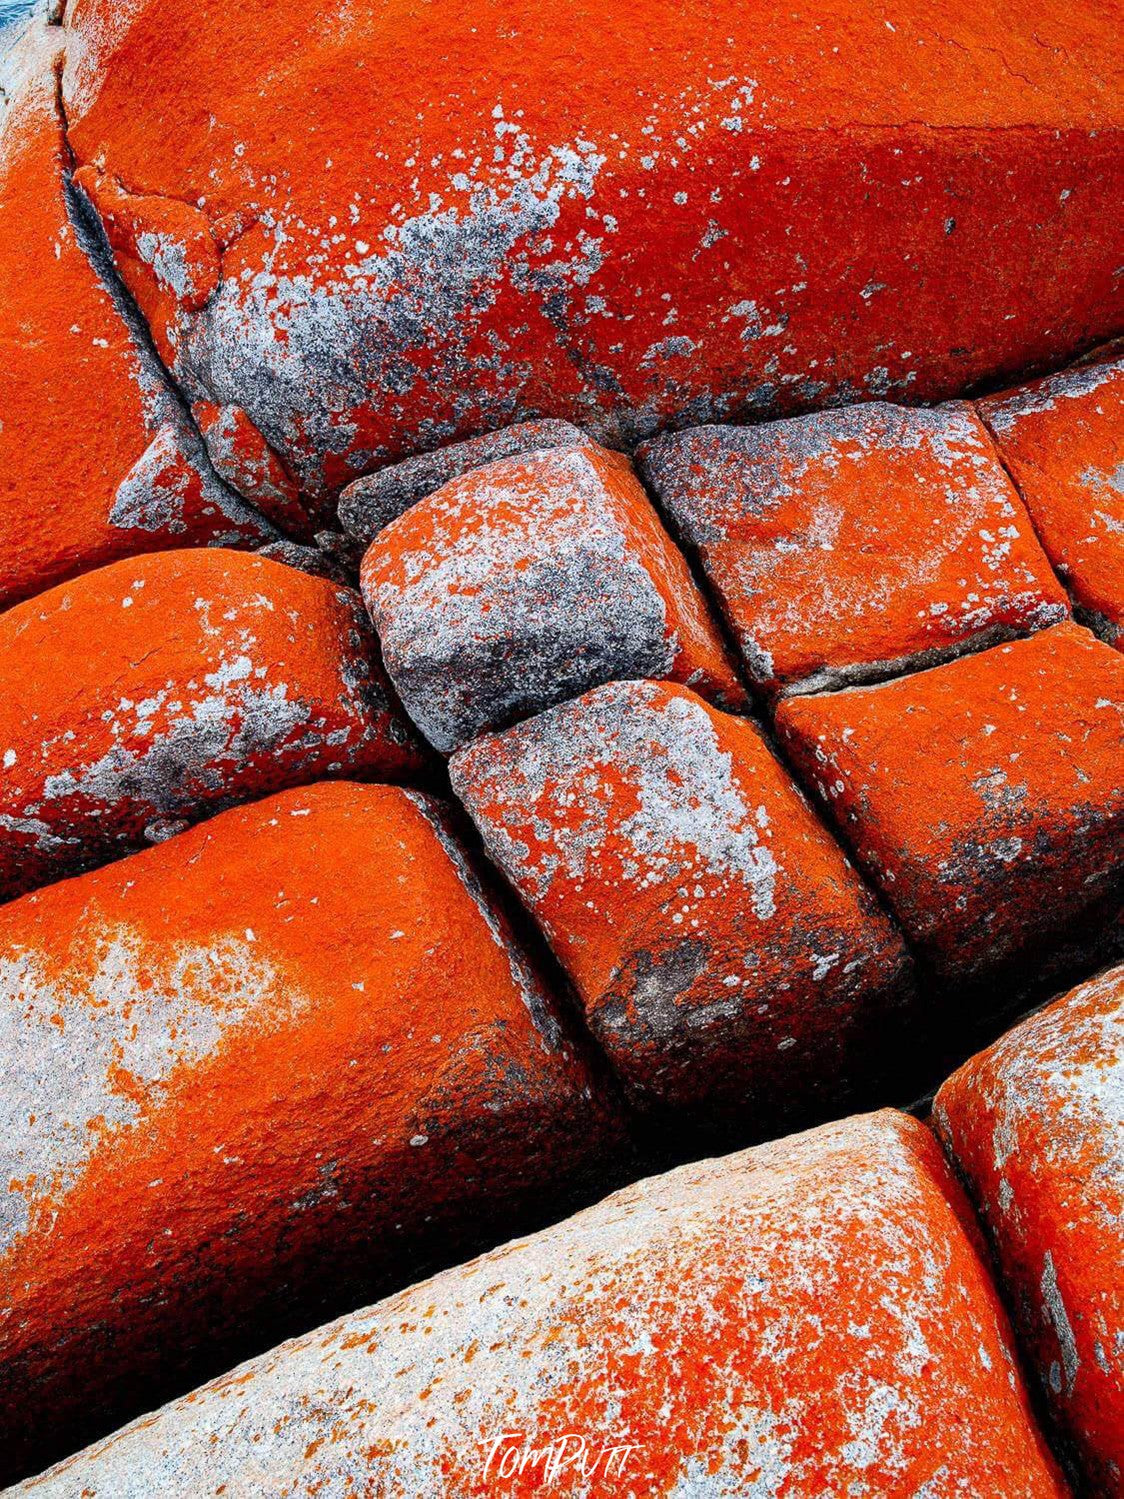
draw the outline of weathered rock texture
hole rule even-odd
[[[979,402],[979,409],[1026,502],[1047,552],[1088,622],[1109,641],[1124,648],[1124,361],[1118,358],[1065,371],[1025,387]]]
[[[798,686],[804,691],[886,676],[1061,620],[1068,614],[1067,601],[985,429],[969,405],[955,404],[928,411],[876,403],[750,427],[707,426],[657,439],[640,451],[642,467],[685,544],[696,552],[724,609],[753,682],[770,693]]]
[[[20,1491],[40,1499],[197,1499],[202,1494],[343,1496],[369,1492],[390,1499],[531,1493],[743,1496],[767,1492],[795,1499],[971,1494],[1017,1499],[1061,1499],[1068,1492],[1035,1428],[1001,1306],[978,1256],[966,1205],[924,1125],[889,1112],[856,1119],[640,1183],[551,1230],[505,1248],[281,1348],[134,1426]],[[569,1433],[592,1444],[583,1478],[576,1442],[561,1449],[568,1465],[550,1481],[548,1445]],[[548,1452],[516,1471],[523,1452]],[[618,1451],[607,1466],[601,1442]]]
[[[939,1090],[934,1111],[937,1128],[982,1214],[1017,1323],[1018,1332],[1070,1451],[1077,1457],[1090,1495],[1118,1496],[1124,1488],[1124,967],[1079,987],[1015,1029],[960,1070]]]
[[[1124,784],[1121,773],[1124,661],[1118,653],[1072,622],[891,683],[781,701],[777,728],[907,933],[942,979],[955,983],[1014,965],[1044,962],[1083,915],[1099,905],[1110,919],[1118,910],[1124,854]]]
[[[364,557],[360,586],[381,640],[386,668],[412,718],[435,747],[449,752],[487,728],[499,728],[612,679],[663,678],[684,682],[727,707],[746,706],[746,696],[684,559],[667,535],[625,457],[588,443],[511,457],[467,473],[419,502],[379,533]]]
[[[120,269],[190,399],[237,405],[317,499],[384,462],[531,416],[567,417],[604,438],[648,436],[662,424],[799,410],[834,397],[944,398],[979,380],[1062,359],[1121,328],[1121,98],[1115,18],[1096,8],[1013,1],[988,14],[966,1],[902,0],[891,21],[875,0],[821,0],[812,12],[737,4],[595,3],[566,18],[541,0],[449,0],[437,28],[429,8],[298,0],[270,8],[270,24],[225,0],[72,0],[63,91],[80,179],[105,219]]]
[[[553,420],[542,420],[510,426],[460,443],[450,445],[403,460],[353,482],[340,497],[339,518],[350,536],[367,545],[379,531],[412,505],[456,477],[501,459],[551,448],[571,446],[584,440],[584,434],[569,422]]]
[[[134,850],[230,804],[324,777],[399,779],[420,771],[425,762],[419,743],[389,694],[360,598],[353,591],[247,553],[212,548],[124,560],[27,601],[0,617],[0,899]]]
[[[184,411],[162,383],[155,358],[138,344],[91,264],[68,212],[63,177],[68,154],[56,105],[56,69],[62,63],[57,31],[33,31],[0,66],[0,89],[10,94],[6,111],[0,105],[0,608],[123,555],[200,543],[253,544],[275,535],[272,527],[218,480]]]
[[[900,936],[787,777],[752,722],[716,712],[685,688],[650,683],[615,683],[464,749],[451,761],[452,784],[475,820],[488,850],[537,918],[579,992],[591,1029],[625,1082],[640,1099],[754,1120],[768,1128],[794,1109],[809,1117],[866,1075],[910,994],[909,964]]]
[[[573,1186],[577,1168],[614,1157],[610,1111],[562,1031],[551,1001],[447,831],[439,804],[398,788],[335,784],[297,790],[233,811],[137,857],[24,898],[0,912],[0,1036],[3,1178],[0,1215],[0,1465],[9,1476],[151,1405],[186,1375],[210,1374],[272,1341],[464,1247],[492,1241],[517,1211]],[[183,1475],[187,1492],[202,1493],[202,1471]],[[163,1478],[147,1473],[149,1495],[169,1493]]]

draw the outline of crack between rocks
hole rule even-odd
[[[235,511],[239,507],[253,515],[263,531],[262,545],[290,539],[250,500],[233,488],[215,471],[187,398],[158,352],[148,323],[117,270],[105,232],[94,206],[72,179],[79,162],[71,144],[63,88],[64,56],[60,56],[54,64],[54,95],[64,154],[62,188],[65,207],[78,245],[125,326],[146,370],[174,403],[184,421],[197,440],[199,461],[206,464],[208,478],[228,497]]]

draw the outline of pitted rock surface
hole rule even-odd
[[[536,917],[576,985],[592,1030],[624,1081],[643,1099],[716,1114],[732,1111],[774,1125],[787,1111],[820,1112],[869,1070],[911,996],[910,966],[902,940],[748,721],[714,711],[687,689],[651,683],[616,683],[476,743],[453,756],[450,776],[491,854]]]
[[[59,1453],[149,1406],[172,1386],[228,1367],[232,1356],[384,1287],[403,1260],[418,1267],[480,1243],[480,1223],[511,1224],[545,1191],[564,1193],[579,1173],[611,1160],[616,1127],[611,1106],[576,1053],[551,998],[448,830],[441,805],[399,788],[338,784],[297,790],[227,813],[142,855],[23,898],[0,911],[0,1058],[3,1062],[0,1226],[0,1468],[9,1476],[50,1448]]]
[[[250,554],[211,548],[124,560],[50,591],[0,616],[0,658],[6,686],[0,701],[0,899],[140,848],[170,822],[182,824],[282,787],[329,777],[411,778],[426,762],[417,738],[390,697],[360,599],[353,591]]]
[[[542,1458],[513,1479],[506,1449],[542,1451],[557,1434],[589,1433],[636,1445],[623,1475],[562,1470],[553,1485],[582,1498],[605,1493],[738,1499],[768,1490],[798,1499],[844,1494],[876,1499],[908,1489],[918,1494],[1002,1495],[1009,1499],[1064,1499],[1068,1491],[1034,1425],[1003,1310],[979,1257],[966,1203],[924,1126],[885,1111],[638,1183],[570,1220],[277,1349],[17,1491],[31,1499],[150,1499],[194,1499],[201,1493],[412,1496],[550,1492]],[[481,1472],[494,1442],[511,1432],[496,1454],[509,1470]]]
[[[684,543],[697,553],[733,630],[752,681],[768,693],[794,688],[807,692],[897,674],[996,640],[1056,623],[1068,615],[1067,601],[985,429],[971,407],[958,403],[930,410],[895,407],[880,402],[750,427],[704,427],[658,439],[641,450],[641,466]]]
[[[1119,1272],[1124,1263],[1124,967],[1084,984],[1019,1026],[952,1076],[938,1092],[934,1112],[937,1130],[981,1211],[1021,1337],[1068,1449],[1076,1456],[1090,1495],[1118,1493],[1124,1476],[1124,1279]]]
[[[436,748],[447,753],[488,728],[498,728],[611,679],[666,678],[688,683],[720,703],[744,707],[746,696],[685,561],[666,534],[625,457],[587,443],[503,459],[453,480],[380,532],[363,558],[362,591],[381,641],[386,668],[411,718]]]

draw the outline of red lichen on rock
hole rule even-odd
[[[67,210],[64,187],[67,152],[56,104],[57,45],[33,31],[7,62],[15,73],[0,138],[0,608],[120,556],[198,543],[255,544],[274,535],[271,527],[217,481],[183,410],[163,386],[154,360],[134,342],[127,325],[90,263]]]
[[[984,1219],[1023,1348],[1037,1373],[1066,1448],[1078,1460],[1089,1494],[1114,1499],[1124,1490],[1124,967],[1084,984],[1028,1020],[965,1065],[939,1091],[933,1111],[937,1129]]]
[[[314,1322],[497,1230],[547,1193],[572,1190],[579,1170],[613,1162],[614,1116],[560,1027],[552,1002],[449,835],[439,803],[399,788],[333,784],[298,790],[231,812],[139,856],[26,897],[0,912],[0,1050],[5,1066],[0,1275],[0,1465],[10,1474],[149,1406],[176,1381],[226,1368],[232,1356]]]
[[[349,8],[302,0],[271,6],[269,22],[227,0],[71,0],[64,94],[78,162],[125,187],[132,216],[120,260],[191,398],[238,403],[311,494],[328,494],[380,463],[533,416],[562,416],[611,441],[648,436],[671,421],[729,420],[863,397],[942,399],[980,380],[1059,360],[1121,326],[1121,86],[1113,19],[1094,8],[1010,0],[995,14],[967,1],[899,0],[890,23],[880,0],[819,0],[811,15],[787,6],[757,6],[750,26],[739,0],[591,2],[564,20],[543,0],[445,0],[440,13],[383,0]],[[219,249],[221,279],[206,305],[197,304],[215,269],[207,234]],[[168,266],[191,270],[180,296]],[[160,254],[131,251],[150,234]]]
[[[1124,650],[1124,361],[1117,359],[1074,368],[977,404],[1031,514],[1048,555],[1090,623],[1105,638]]]
[[[310,542],[314,535],[314,524],[301,497],[295,479],[239,407],[200,401],[196,403],[193,413],[215,470],[232,488],[252,502],[254,506],[287,536],[303,542]]]
[[[642,467],[685,544],[696,551],[729,619],[753,682],[771,693],[793,687],[810,690],[889,675],[906,664],[922,666],[990,641],[1056,623],[1068,615],[1068,603],[984,427],[969,406],[958,404],[925,411],[876,403],[745,428],[708,426],[660,438],[641,450]]]
[[[418,454],[354,481],[340,496],[339,519],[349,535],[367,546],[380,530],[412,505],[458,476],[504,458],[543,449],[568,446],[585,441],[583,432],[566,421],[540,420],[509,426],[460,443],[445,445],[430,452]]]
[[[235,802],[325,777],[400,779],[418,772],[426,761],[415,736],[390,696],[360,599],[353,591],[249,554],[212,548],[121,561],[17,606],[0,619],[0,899],[125,853]]]
[[[378,1495],[382,1499],[538,1494],[679,1496],[889,1499],[952,1494],[981,1499],[1065,1499],[1068,1490],[1036,1427],[1000,1302],[979,1256],[970,1212],[929,1132],[912,1118],[888,1112],[849,1120],[720,1160],[703,1161],[635,1185],[561,1224],[435,1278],[274,1351],[129,1428],[20,1490],[29,1499],[196,1499],[200,1494]]]
[[[502,459],[462,475],[413,505],[376,535],[363,560],[360,586],[381,640],[386,668],[413,720],[436,748],[449,752],[484,729],[498,728],[615,678],[664,678],[688,684],[725,707],[746,706],[747,697],[684,559],[663,528],[626,458],[588,442]]]
[[[944,980],[964,980],[1017,961],[1034,964],[1071,936],[1071,926],[1092,908],[1119,895],[1124,844],[1124,788],[1121,777],[1124,659],[1087,631],[1068,621],[1031,637],[882,685],[783,699],[777,713],[778,731],[913,942]]]
[[[536,917],[577,988],[593,1033],[630,1089],[644,1102],[669,1103],[772,1128],[780,1116],[814,1117],[868,1077],[910,994],[909,964],[901,938],[781,768],[752,722],[716,712],[685,688],[653,683],[615,683],[459,751],[450,764],[452,783],[476,822],[488,850]]]

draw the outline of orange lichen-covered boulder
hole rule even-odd
[[[1065,1499],[1068,1490],[1036,1428],[1003,1310],[980,1259],[969,1211],[928,1130],[907,1116],[887,1112],[851,1119],[719,1160],[703,1161],[634,1185],[570,1219],[287,1344],[132,1426],[17,1491],[31,1499],[196,1499],[203,1494],[442,1496],[613,1495],[886,1499],[898,1495]]]
[[[509,426],[472,439],[413,456],[353,482],[340,497],[339,518],[349,535],[366,545],[386,525],[419,500],[458,476],[501,459],[548,448],[565,447],[584,441],[584,434],[569,422],[553,420],[541,420]]]
[[[1022,494],[1047,551],[1088,622],[1108,640],[1124,649],[1124,359],[1119,358],[1072,369],[979,403],[979,410]]]
[[[134,858],[28,896],[0,911],[0,1056],[4,1064],[0,1245],[0,1464],[10,1475],[80,1442],[238,1358],[464,1248],[490,1242],[530,1204],[572,1188],[598,1149],[611,1161],[612,1112],[569,1043],[546,993],[449,834],[439,803],[399,788],[341,783],[299,789],[223,815]]]
[[[221,0],[71,0],[63,90],[79,179],[102,213],[122,272],[189,397],[239,406],[311,494],[329,493],[381,463],[532,416],[566,417],[603,438],[647,436],[671,419],[726,420],[854,397],[944,398],[979,380],[1058,360],[1121,326],[1121,86],[1115,18],[1098,7],[1013,0],[988,13],[968,0],[898,0],[891,21],[881,0],[818,0],[810,7],[742,3],[596,0],[565,12],[543,0],[445,0],[440,10],[379,0],[284,0],[262,26],[254,11]]]
[[[685,688],[653,683],[614,683],[462,750],[450,762],[452,782],[481,831],[487,849],[535,915],[577,987],[592,1031],[631,1090],[643,1101],[672,1104],[769,1125],[786,1112],[807,1120],[865,1078],[911,991],[904,942],[749,721],[718,713]]]
[[[325,580],[246,553],[212,548],[124,560],[19,605],[0,618],[0,899],[128,852],[230,804],[325,776],[402,779],[424,766],[422,749],[388,691],[359,595]]]
[[[466,473],[414,505],[376,535],[362,562],[361,589],[380,636],[386,668],[410,716],[436,748],[449,752],[484,729],[498,728],[612,679],[654,677],[686,682],[726,707],[744,706],[747,698],[687,565],[663,528],[626,458],[592,444],[581,443],[509,457]]]
[[[935,1124],[981,1213],[992,1244],[1022,1345],[1039,1377],[1065,1447],[1076,1459],[1090,1494],[1115,1499],[1124,1489],[1124,968],[1117,968],[1078,988],[1029,1019],[966,1064],[939,1090],[934,1109]]]
[[[983,425],[969,406],[957,403],[928,411],[876,403],[745,428],[707,426],[657,439],[642,450],[642,466],[683,541],[697,553],[730,622],[752,680],[769,693],[797,686],[806,691],[884,676],[905,665],[924,665],[990,641],[1056,623],[1068,615],[1068,603]]]
[[[0,102],[0,609],[85,570],[130,554],[198,543],[254,544],[274,536],[273,528],[216,478],[184,411],[162,383],[156,362],[137,340],[91,263],[80,217],[70,215],[63,177],[68,152],[57,107],[58,30],[34,28],[0,64],[0,99],[9,94],[6,110]]]
[[[1094,907],[1112,908],[1120,894],[1124,849],[1124,788],[1121,771],[1124,659],[1086,630],[1068,621],[1031,637],[882,685],[782,700],[777,729],[911,939],[942,978],[961,980],[1009,965],[1037,964],[1048,950],[1078,937],[1074,924]]]

